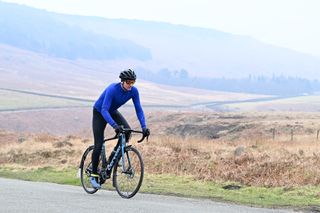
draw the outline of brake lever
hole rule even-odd
[[[144,136],[137,142],[140,143],[144,140],[145,136]]]

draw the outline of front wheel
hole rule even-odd
[[[124,155],[117,161],[114,167],[113,174],[113,184],[116,190],[121,197],[126,198],[130,198],[134,196],[139,190],[141,186],[143,178],[144,172],[144,166],[142,158],[138,150],[132,147],[126,147]]]

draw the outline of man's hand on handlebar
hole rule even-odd
[[[114,129],[117,135],[122,132],[124,132],[124,130],[123,126],[119,125],[117,125]]]
[[[150,130],[148,128],[144,128],[143,131],[143,137],[148,137],[150,134]]]
[[[114,129],[116,134],[113,138],[105,139],[105,141],[111,140],[113,139],[117,139],[115,138],[119,137],[120,133],[124,133],[128,132],[133,133],[138,133],[142,134],[142,138],[137,142],[140,143],[146,138],[148,142],[148,138],[150,134],[150,130],[147,128],[145,128],[141,131],[134,130],[130,129],[127,129],[120,125],[117,125]]]

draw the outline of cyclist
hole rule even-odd
[[[98,180],[99,175],[98,174],[97,169],[104,139],[104,132],[107,123],[113,127],[117,134],[123,130],[123,128],[130,128],[128,123],[118,110],[118,108],[125,104],[128,100],[132,99],[134,104],[135,110],[142,129],[144,136],[148,136],[150,133],[149,129],[146,126],[144,114],[143,110],[140,103],[139,93],[137,88],[133,86],[136,80],[136,75],[134,71],[130,69],[121,72],[119,76],[121,82],[117,83],[113,83],[108,86],[102,93],[98,99],[95,103],[93,109],[93,118],[92,125],[94,137],[94,149],[92,155],[92,171],[90,179],[93,188],[99,189],[101,186]],[[125,137],[127,142],[130,137],[130,133],[126,133]],[[107,175],[110,177],[111,171],[107,171]],[[119,147],[118,143],[114,149],[115,151],[118,145]]]

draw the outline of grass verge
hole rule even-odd
[[[189,177],[183,176],[146,174],[140,192],[167,195],[171,195],[196,198],[205,198],[226,201],[241,204],[263,207],[288,207],[293,208],[320,207],[320,186],[308,186],[287,188],[281,187],[272,188],[256,187],[241,186],[240,189],[227,190],[222,187],[227,185],[232,186],[238,186],[234,183],[215,183],[207,181],[199,181]],[[49,182],[81,186],[80,179],[76,177],[77,169],[75,168],[70,168],[59,170],[51,167],[47,167],[35,169],[22,169],[24,168],[15,169],[8,167],[0,168],[0,177],[19,179],[32,181]],[[113,189],[109,181],[106,183],[104,188],[109,189]]]

